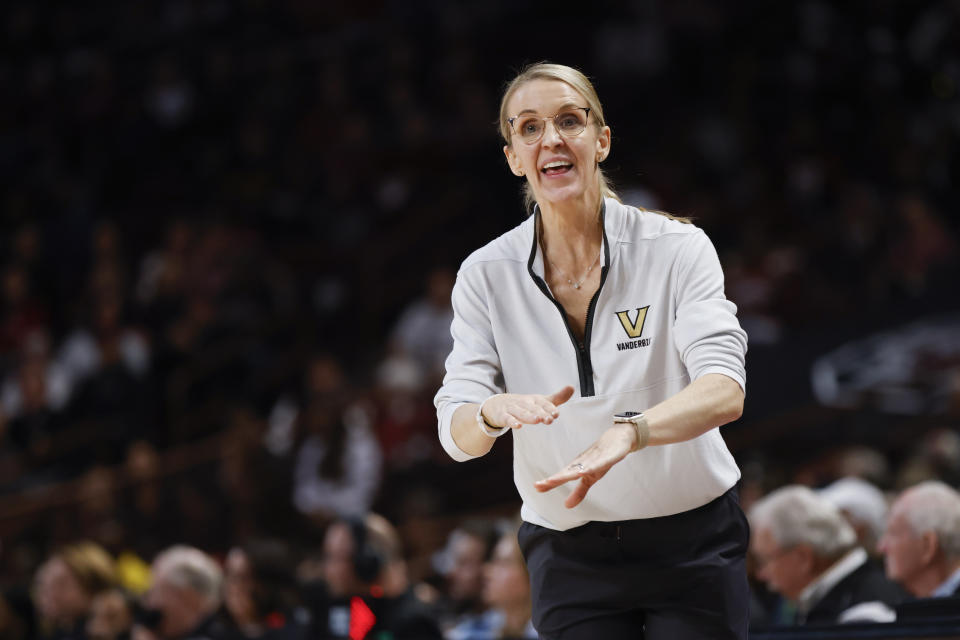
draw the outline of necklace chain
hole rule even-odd
[[[598,263],[602,254],[602,245],[597,257],[579,281],[575,281],[571,278],[551,260],[546,251],[542,231],[541,232],[540,237],[541,249],[548,261],[573,288],[578,290]]]

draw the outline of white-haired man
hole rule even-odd
[[[878,549],[884,556],[887,577],[903,585],[913,595],[919,597],[934,597],[960,595],[960,493],[942,482],[928,481],[917,485],[903,492],[892,506],[886,530],[878,545]]]
[[[843,477],[817,492],[840,510],[854,529],[859,543],[870,554],[876,553],[877,544],[885,528],[888,506],[886,499],[882,491],[871,483],[856,477]]]
[[[199,640],[219,637],[215,615],[221,603],[222,570],[215,560],[198,549],[186,546],[174,546],[162,552],[155,558],[151,570],[151,585],[143,599],[144,615],[140,616],[134,628],[133,640]]]
[[[796,608],[796,624],[813,624],[895,620],[895,614],[892,607],[902,599],[902,591],[885,577],[881,569],[869,562],[867,552],[858,545],[853,529],[836,507],[807,487],[794,485],[778,489],[757,502],[749,512],[753,531],[751,551],[756,561],[757,575],[768,587],[793,603]]]

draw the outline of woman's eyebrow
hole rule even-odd
[[[577,104],[573,102],[567,102],[562,105],[557,109],[557,113],[569,108],[579,108]],[[528,108],[521,111],[516,115],[518,116],[528,114],[538,114],[537,110]]]

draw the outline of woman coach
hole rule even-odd
[[[462,264],[452,298],[454,347],[446,363],[446,378],[436,397],[440,437],[446,451],[457,461],[485,455],[499,435],[514,433],[514,479],[523,501],[520,542],[531,576],[534,624],[542,638],[637,638],[642,630],[646,638],[746,638],[748,593],[744,565],[749,530],[735,494],[740,472],[716,428],[740,416],[744,397],[746,336],[723,292],[723,275],[715,250],[703,232],[685,221],[623,205],[609,186],[599,166],[611,150],[611,134],[592,84],[578,69],[543,62],[527,68],[508,85],[501,102],[500,124],[506,158],[513,173],[526,178],[527,201],[535,213],[519,226],[476,251]]]

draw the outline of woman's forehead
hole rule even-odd
[[[508,105],[508,112],[511,116],[529,112],[550,115],[560,108],[567,106],[585,106],[586,100],[580,93],[571,86],[563,81],[551,79],[536,79],[525,83],[518,87],[510,98]]]

